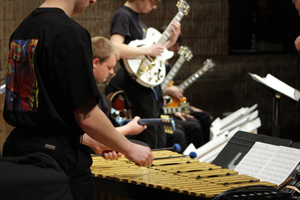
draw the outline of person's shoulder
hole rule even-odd
[[[44,24],[50,28],[52,27],[55,28],[52,32],[59,31],[61,35],[62,34],[67,34],[70,38],[73,35],[77,33],[82,34],[86,34],[88,33],[86,29],[84,28],[77,22],[73,19],[66,15],[64,11],[58,8],[40,8],[33,11],[32,15],[40,15],[40,23]]]
[[[67,41],[72,41],[72,39],[74,43],[77,43],[83,40],[86,42],[90,42],[90,35],[88,31],[76,21],[65,14],[63,10],[57,9],[59,10],[54,11],[54,13],[57,12],[56,16],[55,18],[51,20],[52,25],[51,23],[52,28],[54,26],[59,31],[57,36],[58,36],[63,39],[64,37],[66,40]],[[80,40],[77,39],[81,38],[80,39]]]
[[[133,17],[131,16],[135,15],[135,12],[128,7],[127,7],[123,5],[121,6],[120,6],[118,10],[114,13],[113,18],[120,17],[127,17],[125,16],[129,17]]]

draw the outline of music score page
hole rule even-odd
[[[244,174],[260,179],[260,181],[267,181],[279,185],[286,180],[298,164],[300,160],[300,149],[297,149],[289,147],[272,145],[260,142],[256,142],[253,146],[236,167],[234,170],[240,174]]]

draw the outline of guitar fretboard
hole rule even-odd
[[[173,80],[173,79],[176,75],[179,70],[185,61],[185,56],[183,55],[181,55],[169,72],[165,78],[166,79],[162,82],[161,87],[163,92],[164,91],[168,85],[171,80]]]
[[[170,37],[172,33],[172,31],[171,26],[173,21],[175,20],[179,22],[180,22],[184,15],[184,13],[180,11],[175,15],[175,16],[171,22],[165,30],[160,38],[158,42],[159,43],[163,45],[167,42]]]
[[[214,67],[215,64],[209,59],[206,62],[206,63],[202,68],[197,71],[187,79],[181,83],[178,87],[183,90],[184,90],[188,87],[200,77],[207,71]]]

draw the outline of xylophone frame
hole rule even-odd
[[[181,193],[177,193],[159,189],[146,187],[145,186],[137,185],[130,184],[107,179],[98,177],[93,177],[93,178],[95,185],[95,192],[100,193],[116,196],[130,199],[141,200],[165,200],[169,199],[176,200],[192,200],[207,199],[205,198],[188,195]]]

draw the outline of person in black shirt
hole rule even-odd
[[[6,78],[6,92],[3,116],[7,123],[15,127],[8,137],[3,148],[3,157],[17,157],[39,152],[47,154],[54,158],[59,165],[70,179],[70,187],[74,199],[95,199],[94,189],[90,168],[92,161],[86,145],[81,144],[82,135],[86,133],[92,138],[106,146],[102,146],[102,151],[112,149],[125,155],[128,159],[133,161],[140,166],[150,166],[153,160],[153,156],[150,148],[132,143],[114,128],[106,116],[97,106],[99,99],[101,95],[96,84],[93,73],[91,39],[89,33],[71,18],[71,16],[82,14],[86,7],[96,2],[96,0],[46,0],[40,7],[35,10],[25,19],[21,23],[10,37],[9,54]],[[116,152],[111,156],[116,157]]]
[[[114,14],[111,23],[111,35],[110,40],[115,45],[119,52],[121,58],[131,59],[143,55],[148,55],[154,57],[161,55],[165,48],[159,43],[154,43],[153,45],[146,47],[131,47],[128,45],[131,41],[145,38],[146,29],[145,25],[141,22],[140,13],[146,14],[150,12],[151,10],[156,9],[156,5],[160,0],[146,0],[142,1],[136,0],[127,0]],[[158,118],[163,112],[159,102],[163,102],[161,88],[158,86],[151,88],[144,87],[131,77],[127,70],[124,69],[123,88],[126,95],[132,106],[132,112],[133,116],[139,116],[142,118]],[[135,136],[136,139],[146,142],[151,148],[158,148],[165,147],[167,142],[167,138],[162,126],[151,126],[140,134]],[[172,28],[172,33],[165,45],[167,47],[171,46],[175,43],[180,32],[180,23],[174,20]],[[125,67],[123,61],[120,60],[121,67]]]
[[[175,117],[175,122],[178,124],[182,124],[184,128],[186,133],[190,133],[197,130],[201,136],[201,140],[197,140],[200,142],[195,143],[196,148],[201,146],[206,143],[210,140],[210,131],[211,123],[213,122],[213,118],[211,114],[206,111],[203,110],[190,105],[190,113],[184,116],[179,112],[174,113]],[[179,35],[178,39],[175,44],[168,49],[168,50],[173,51],[175,56],[178,53],[182,39],[182,35]],[[174,94],[170,94],[175,96],[172,96],[179,99],[178,96],[183,95],[183,91],[176,86],[171,86],[174,87]],[[167,61],[166,64],[166,71],[167,75],[171,68],[174,66]],[[194,137],[198,134],[192,134],[190,137],[190,141],[192,141],[196,139]],[[165,29],[165,27],[164,26],[161,30],[162,33]],[[200,128],[198,127],[198,123],[200,123]],[[197,122],[194,121],[197,120]]]

